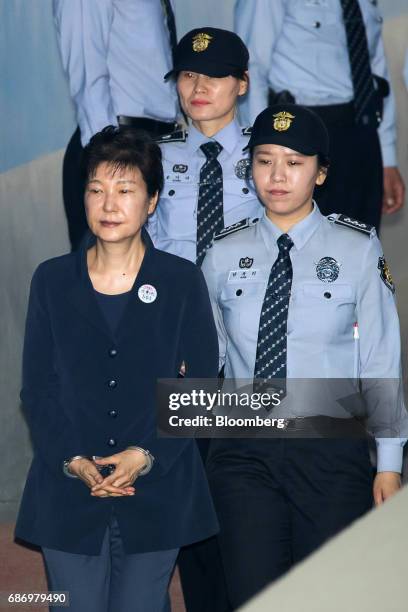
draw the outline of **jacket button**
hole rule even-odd
[[[116,357],[117,353],[117,349],[113,348],[112,348],[110,349],[109,349],[108,353],[111,358],[112,358]]]
[[[117,417],[118,412],[114,409],[110,409],[112,410],[109,410],[108,415],[113,418]]]
[[[116,446],[117,443],[115,439],[114,438],[110,438],[107,443],[108,445],[108,446],[112,447]]]
[[[117,381],[115,380],[110,380],[108,383],[109,388],[115,388],[117,385]]]

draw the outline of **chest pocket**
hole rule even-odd
[[[223,204],[224,206],[224,220],[225,226],[231,225],[245,218],[261,216],[262,208],[250,182],[236,177],[234,178],[224,178]]]
[[[337,0],[292,0],[288,2],[287,15],[288,21],[295,24],[297,23],[304,28],[309,28],[319,33],[324,31],[325,27],[342,23],[342,16],[340,4]]]
[[[311,283],[303,285],[303,296],[309,300],[316,303],[321,302],[323,308],[332,303],[354,304],[353,286],[347,284]]]
[[[259,319],[266,288],[266,282],[244,282],[240,283],[228,284],[223,288],[220,297],[220,301],[223,314],[224,323],[228,334],[232,337],[236,336],[245,332],[250,335],[257,332],[259,325]]]
[[[198,184],[192,180],[189,182],[170,182],[166,181],[157,207],[158,229],[159,235],[174,239],[194,235],[196,231],[196,210],[198,191]]]

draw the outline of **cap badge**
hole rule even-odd
[[[280,132],[288,130],[291,125],[292,120],[296,117],[289,112],[283,111],[273,115],[274,119],[274,123],[273,126],[275,130]]]
[[[192,47],[195,52],[201,52],[205,51],[208,47],[213,37],[208,34],[202,32],[200,33],[199,33],[193,37],[193,43]]]

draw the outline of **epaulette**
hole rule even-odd
[[[241,132],[243,136],[251,136],[252,132],[252,127],[250,126],[248,127],[242,128]]]
[[[376,232],[374,226],[373,226],[351,218],[349,216],[342,214],[333,214],[327,217],[329,221],[342,226],[348,227],[355,230],[365,234],[369,236],[373,236]]]
[[[169,134],[161,135],[154,138],[155,142],[158,144],[162,144],[170,142],[186,142],[189,133],[185,130],[178,130]]]
[[[214,236],[214,240],[219,240],[231,234],[241,230],[250,226],[250,220],[251,219],[247,218],[236,223],[226,227],[220,232]]]

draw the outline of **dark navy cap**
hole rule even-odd
[[[279,104],[268,107],[258,115],[253,125],[250,139],[245,149],[254,147],[263,144],[274,144],[284,146],[306,155],[322,154],[328,157],[329,153],[329,138],[326,126],[317,114],[304,106],[293,104]]]
[[[209,27],[203,27],[188,32],[179,42],[175,51],[173,69],[165,75],[165,79],[183,70],[204,74],[211,77],[240,76],[242,72],[248,69],[249,55],[247,48],[239,36],[232,31]]]

